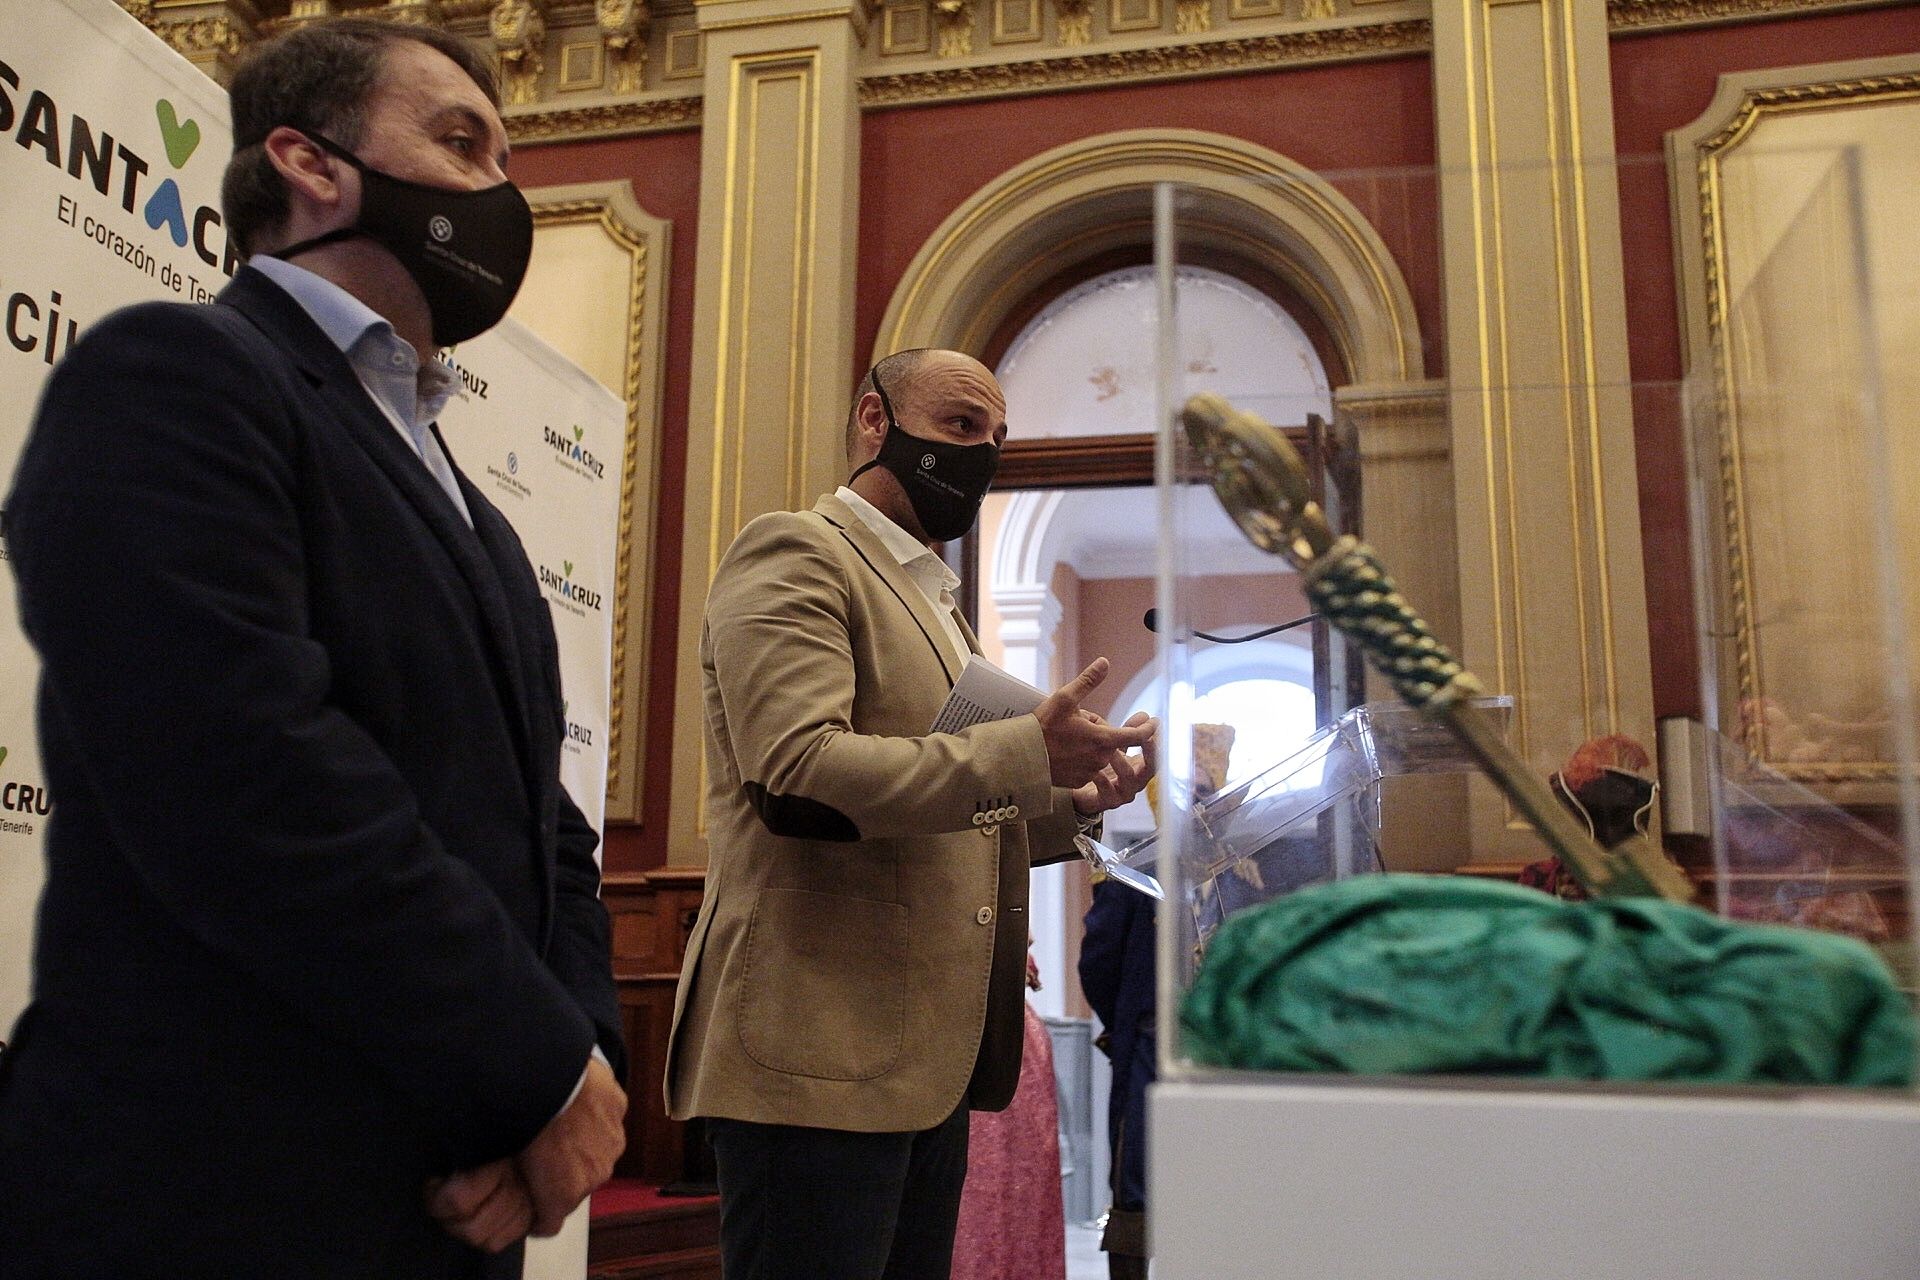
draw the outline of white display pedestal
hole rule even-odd
[[[1155,1280],[1876,1280],[1920,1278],[1920,1101],[1834,1092],[1783,1097],[1646,1095],[1590,1091],[1305,1085],[1255,1082],[1162,1083],[1150,1093],[1151,1222]]]

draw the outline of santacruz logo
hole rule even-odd
[[[538,566],[538,580],[556,602],[583,616],[588,611],[599,612],[602,608],[602,594],[572,581],[572,562],[562,561],[563,572],[557,573],[545,564]]]
[[[597,480],[603,478],[605,464],[583,445],[584,428],[578,425],[571,427],[571,437],[550,427],[543,426],[543,437],[547,445],[554,450],[557,458],[574,471]]]
[[[567,716],[568,704],[563,700],[562,707],[562,714],[566,729],[566,742],[571,750],[578,747],[591,747],[594,742],[594,732],[592,728],[572,720]]]
[[[51,811],[51,801],[47,790],[41,786],[10,780],[0,785],[0,812],[46,817]],[[0,833],[31,835],[35,830],[31,822],[14,822],[0,819]],[[4,764],[8,753],[6,747],[0,747],[0,765]]]

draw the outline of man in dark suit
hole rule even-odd
[[[141,305],[100,321],[52,375],[5,510],[25,626],[44,662],[38,717],[53,801],[31,1002],[0,1065],[0,1273],[10,1277],[406,1277],[517,1275],[523,1235],[551,1232],[609,1170],[622,1145],[618,1026],[591,829],[559,785],[560,695],[551,618],[513,530],[449,460],[431,422],[450,386],[432,351],[492,326],[517,288],[531,243],[530,212],[500,171],[507,152],[491,70],[461,41],[421,28],[329,21],[266,46],[233,83],[235,150],[224,191],[228,230],[252,259],[213,306]]]
[[[1101,1245],[1108,1254],[1110,1280],[1147,1280],[1149,1250],[1146,1216],[1146,1093],[1157,1074],[1156,1007],[1156,928],[1154,900],[1110,877],[1094,884],[1077,967],[1083,990],[1104,1031],[1097,1042],[1107,1053],[1113,1066],[1107,1125],[1112,1163],[1113,1197]]]

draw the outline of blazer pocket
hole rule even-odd
[[[832,1080],[868,1080],[893,1068],[901,1053],[905,1027],[904,977],[908,913],[905,905],[808,891],[764,889],[753,912],[746,941],[740,1025],[741,1046],[753,1061],[773,1071]]]

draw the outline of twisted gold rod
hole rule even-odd
[[[1210,393],[1191,398],[1181,412],[1186,432],[1228,514],[1258,548],[1285,558],[1300,570],[1308,597],[1331,624],[1354,641],[1407,702],[1446,725],[1592,896],[1652,896],[1678,901],[1691,900],[1694,888],[1683,871],[1643,838],[1633,837],[1611,850],[1601,849],[1513,750],[1494,721],[1470,699],[1482,690],[1400,593],[1372,548],[1352,536],[1336,536],[1312,497],[1308,471],[1297,450],[1281,431]]]

